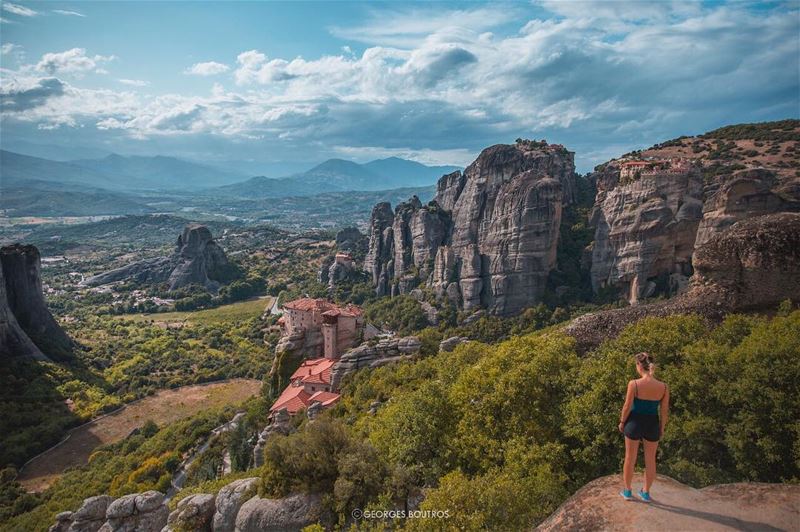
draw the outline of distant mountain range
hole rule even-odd
[[[330,159],[306,171],[281,178],[255,177],[248,180],[244,174],[166,156],[124,156],[113,154],[97,159],[79,159],[66,162],[57,161],[0,150],[0,174],[3,188],[33,186],[39,189],[61,188],[65,185],[88,187],[116,192],[166,191],[205,191],[203,195],[216,194],[247,197],[280,197],[313,195],[321,193],[353,190],[370,191],[431,185],[442,175],[459,168],[451,166],[429,166],[395,157],[377,160],[362,164],[340,159]]]
[[[326,192],[389,190],[406,187],[422,187],[432,185],[443,175],[461,169],[455,166],[427,166],[420,163],[395,157],[391,157],[362,164],[340,159],[330,159],[304,172],[281,178],[255,177],[243,182],[220,187],[210,192],[232,196],[249,197],[280,197],[313,195]]]
[[[340,159],[330,159],[304,172],[281,178],[258,177],[247,179],[242,174],[171,157],[159,156],[152,157],[111,155],[96,159],[57,161],[0,150],[0,208],[6,216],[75,216],[117,214],[142,214],[161,211],[178,202],[185,207],[193,203],[192,198],[206,202],[215,197],[228,198],[234,201],[275,198],[307,197],[351,191],[370,192],[432,186],[441,175],[459,169],[453,166],[429,166],[395,157],[362,164]]]
[[[28,184],[32,181],[43,183],[79,185],[115,191],[156,190],[193,190],[240,181],[246,176],[208,166],[166,156],[144,157],[139,156],[127,157],[114,154],[98,159],[83,159],[66,162],[61,162],[29,156],[7,151],[0,151],[0,173],[3,179],[3,186]]]

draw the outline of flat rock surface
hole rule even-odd
[[[647,504],[637,500],[629,503],[620,497],[621,475],[611,475],[594,480],[582,488],[536,529],[540,531],[637,530],[684,531],[721,531],[736,530],[759,531],[787,531],[800,529],[800,485],[753,483],[723,484],[695,490],[668,477],[659,475],[651,490],[652,503]],[[634,493],[643,485],[642,475],[637,474],[633,481]]]

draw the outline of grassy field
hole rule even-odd
[[[254,379],[234,379],[230,381],[188,386],[162,391],[126,406],[121,410],[74,429],[64,443],[36,457],[21,470],[18,481],[30,492],[41,492],[52,484],[66,468],[86,463],[93,450],[101,445],[119,441],[150,419],[162,426],[190,416],[209,408],[239,403],[258,393],[262,383]]]
[[[192,311],[145,314],[127,314],[118,317],[122,319],[131,320],[138,322],[153,322],[160,325],[171,326],[196,323],[201,324],[209,324],[234,321],[239,321],[259,316],[273,303],[273,296],[264,296],[259,298],[230,304],[211,309]]]

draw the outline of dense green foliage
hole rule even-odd
[[[404,295],[388,298],[381,298],[364,306],[364,313],[365,319],[379,327],[393,331],[400,335],[409,334],[426,326],[427,320],[424,312],[419,302],[411,296]]]
[[[734,140],[784,141],[800,141],[800,134],[797,130],[800,126],[800,120],[794,119],[788,119],[779,121],[733,125],[720,128],[709,132],[701,136],[704,138]]]
[[[623,333],[582,358],[577,355],[572,339],[553,329],[520,336],[493,346],[476,342],[411,363],[359,372],[347,383],[341,403],[327,414],[329,421],[311,424],[292,436],[275,438],[268,446],[260,491],[276,496],[299,490],[332,493],[331,506],[343,518],[356,503],[402,507],[407,496],[429,486],[422,509],[450,509],[447,525],[464,530],[525,528],[544,518],[572,491],[598,476],[618,472],[625,449],[616,425],[628,380],[635,377],[633,354],[644,349],[655,355],[660,377],[670,384],[673,401],[670,421],[660,447],[659,471],[695,486],[742,480],[777,482],[800,480],[800,369],[795,362],[800,352],[800,310],[771,318],[731,315],[719,326],[709,328],[699,317],[685,316],[646,319],[625,329]],[[337,496],[336,485],[360,486],[349,498]],[[436,523],[412,519],[404,525],[422,531]],[[343,466],[353,457],[370,463],[353,471]],[[374,415],[366,413],[375,402],[382,404]]]

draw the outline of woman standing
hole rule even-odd
[[[663,434],[668,419],[669,403],[669,390],[667,385],[654,377],[655,363],[652,355],[644,352],[635,355],[637,371],[641,378],[629,381],[625,401],[620,418],[619,429],[625,436],[625,457],[623,469],[624,490],[619,494],[626,500],[633,500],[631,485],[640,442],[643,441],[645,460],[645,487],[637,492],[642,501],[651,502],[650,489],[656,477],[656,453],[659,439]]]

